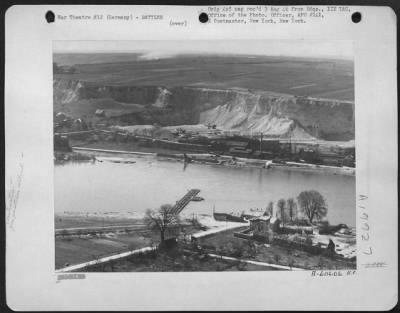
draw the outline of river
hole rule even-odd
[[[165,203],[173,204],[185,194],[187,190],[196,188],[201,190],[199,195],[206,200],[199,202],[192,202],[184,209],[183,213],[190,214],[212,214],[213,206],[217,212],[239,212],[246,210],[258,208],[264,210],[270,201],[276,202],[281,198],[297,197],[300,191],[314,189],[320,192],[326,200],[328,208],[328,219],[331,224],[344,223],[350,226],[355,226],[356,213],[355,184],[355,176],[334,175],[327,173],[298,171],[287,168],[280,168],[264,169],[243,167],[239,168],[227,167],[217,165],[191,164],[184,166],[181,162],[171,161],[161,161],[151,157],[129,157],[137,162],[133,164],[127,164],[108,162],[67,162],[55,165],[55,209],[57,214],[65,211],[98,212],[144,213],[147,208],[156,208]]]

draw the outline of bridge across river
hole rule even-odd
[[[88,227],[79,227],[71,228],[55,229],[55,236],[58,237],[88,235],[94,235],[104,233],[127,232],[133,232],[142,233],[148,231],[148,227],[142,223],[134,223],[136,224],[124,225],[96,226]],[[198,189],[190,189],[171,209],[171,213],[179,215],[182,211],[189,203],[201,191]],[[180,226],[190,226],[190,224],[185,225],[185,223]]]
[[[171,212],[174,214],[179,215],[183,209],[187,206],[192,199],[197,196],[197,194],[201,191],[198,189],[191,189],[178,201],[176,203],[171,209]]]

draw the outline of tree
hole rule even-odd
[[[296,216],[297,205],[293,198],[289,198],[288,200],[287,198],[287,203],[288,213],[290,220],[290,222],[293,222],[293,220]]]
[[[279,254],[274,254],[273,258],[274,258],[276,264],[278,264],[281,259],[281,255]]]
[[[273,203],[272,201],[270,202],[269,203],[264,214],[264,215],[268,215],[273,216]]]
[[[179,227],[179,219],[178,215],[172,212],[172,206],[168,204],[164,204],[156,211],[149,209],[146,212],[144,221],[146,225],[148,225],[151,229],[159,232],[160,236],[161,244],[163,244],[165,240],[165,235],[168,228]]]
[[[277,203],[278,211],[279,216],[283,223],[286,219],[285,212],[285,207],[286,201],[283,199],[279,199]]]
[[[290,268],[291,270],[295,264],[295,262],[291,257],[288,261],[288,265]]]
[[[312,224],[315,217],[320,220],[327,215],[327,209],[326,205],[325,200],[321,194],[317,191],[313,190],[308,190],[310,191],[305,191],[301,192],[297,198],[300,208],[304,213]]]

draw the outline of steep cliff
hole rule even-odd
[[[128,116],[124,120],[134,124],[151,124],[158,123],[165,126],[169,125],[192,124],[215,124],[222,129],[264,133],[267,136],[301,138],[315,137],[327,140],[349,140],[354,139],[354,104],[350,102],[322,99],[307,98],[269,92],[240,89],[218,89],[187,87],[176,87],[168,88],[157,86],[105,86],[93,83],[74,81],[61,81],[54,81],[54,103],[66,106],[87,101],[98,101],[99,108],[105,103],[100,100],[108,99],[127,105],[140,105],[144,109]]]

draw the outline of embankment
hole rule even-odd
[[[71,112],[78,108],[83,111],[94,114],[97,108],[106,109],[112,109],[117,106],[120,111],[126,109],[126,114],[112,117],[111,122],[115,124],[123,123],[132,125],[143,124],[152,125],[156,123],[163,126],[176,125],[215,124],[221,129],[255,133],[262,133],[266,136],[280,138],[285,137],[306,139],[315,138],[327,140],[347,141],[354,139],[354,102],[302,97],[263,91],[257,91],[242,89],[217,89],[190,87],[176,87],[166,88],[158,86],[113,86],[81,81],[61,80],[55,80],[53,84],[54,92],[54,104],[56,108],[69,108]],[[90,110],[84,111],[82,106],[89,106]],[[131,107],[140,108],[133,112]]]
[[[194,154],[188,153],[187,156],[191,158],[191,162],[204,164],[208,164],[235,167],[248,167],[265,168],[266,162],[265,160],[242,158],[238,158],[234,161],[232,161],[232,157],[223,155],[217,157],[214,155],[206,153],[201,153]],[[170,160],[183,161],[184,157],[183,153],[151,153],[120,150],[114,150],[97,148],[77,147],[73,147],[73,151],[81,153],[87,153],[91,155],[108,156],[106,155],[137,156],[147,156],[156,157],[161,160]],[[356,169],[348,167],[339,167],[318,165],[306,163],[287,162],[285,163],[274,163],[272,162],[268,165],[272,168],[281,169],[287,169],[299,171],[308,171],[326,173],[337,175],[346,175],[355,176]]]

